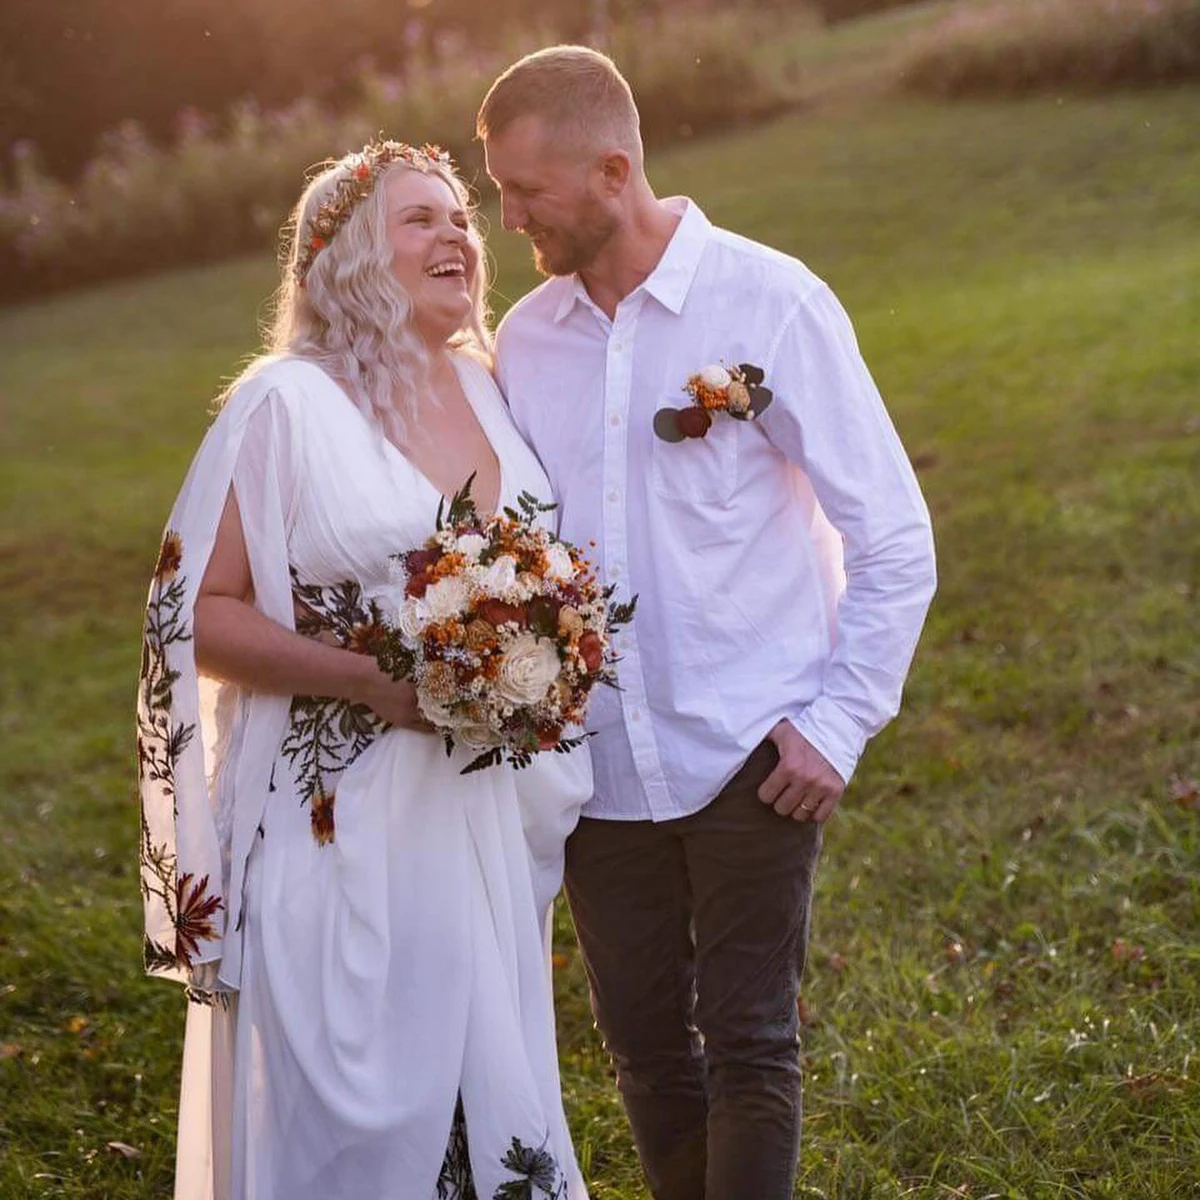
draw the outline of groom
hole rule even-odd
[[[859,352],[848,320],[831,291],[797,260],[713,226],[691,200],[657,198],[645,177],[637,111],[628,86],[609,58],[567,45],[528,55],[496,79],[477,116],[489,173],[500,189],[504,227],[526,233],[546,282],[514,307],[498,330],[497,371],[517,424],[541,458],[559,499],[562,535],[577,544],[594,543],[603,580],[640,597],[636,621],[618,640],[620,686],[593,699],[595,792],[567,849],[567,891],[591,987],[593,1005],[655,1200],[783,1200],[792,1194],[799,1145],[801,1094],[796,1000],[807,946],[813,877],[823,833],[869,737],[893,717],[936,579],[929,519],[911,468]],[[721,367],[747,367],[740,379]]]

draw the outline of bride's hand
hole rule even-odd
[[[408,680],[395,681],[385,672],[377,667],[364,681],[357,699],[371,708],[375,714],[392,726],[424,732],[436,732],[435,727],[424,718],[418,706],[416,689]]]

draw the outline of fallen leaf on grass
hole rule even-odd
[[[561,969],[566,967],[569,962],[568,956],[560,953],[554,953],[551,957],[552,966],[556,969]]]
[[[965,948],[962,943],[956,940],[951,940],[946,943],[945,950],[945,956],[948,962],[954,965],[959,965],[965,962],[967,957],[967,953]]]
[[[1188,1078],[1162,1072],[1154,1071],[1136,1076],[1127,1075],[1121,1079],[1120,1085],[1135,1097],[1140,1099],[1157,1097],[1165,1093],[1170,1094],[1179,1093]]]
[[[127,1159],[135,1159],[141,1157],[142,1151],[139,1149],[126,1143],[118,1141],[111,1141],[106,1144],[106,1148],[118,1154]]]
[[[803,997],[797,997],[797,1011],[800,1024],[805,1028],[814,1028],[818,1022],[818,1019],[814,1011]]]
[[[1121,938],[1115,938],[1111,945],[1110,952],[1115,961],[1122,962],[1139,963],[1143,961],[1146,955],[1145,947],[1138,945],[1131,945]]]
[[[1183,808],[1194,811],[1200,811],[1200,781],[1190,777],[1186,779],[1178,775],[1173,775],[1170,780],[1170,794],[1172,799]]]
[[[827,961],[828,967],[835,972],[840,975],[846,970],[849,965],[848,959],[840,953],[834,952],[829,957]]]
[[[71,1018],[64,1024],[63,1028],[68,1032],[76,1034],[83,1034],[89,1029],[90,1021],[85,1017],[81,1015],[76,1015]]]
[[[0,1045],[0,1060],[19,1058],[24,1052],[23,1047],[17,1043],[5,1043]]]

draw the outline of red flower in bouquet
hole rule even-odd
[[[480,619],[497,628],[505,624],[510,623],[522,626],[526,623],[527,614],[523,605],[507,603],[503,601],[494,599],[487,599],[478,604],[475,610],[475,615]]]
[[[599,670],[603,662],[604,656],[604,644],[598,634],[593,631],[588,631],[579,639],[578,648],[580,656],[589,672],[595,672]]]

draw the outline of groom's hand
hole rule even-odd
[[[779,815],[800,821],[809,820],[822,824],[832,815],[845,789],[845,784],[835,769],[787,719],[781,719],[768,736],[778,749],[780,762],[760,787],[758,794],[763,803],[770,804]]]

